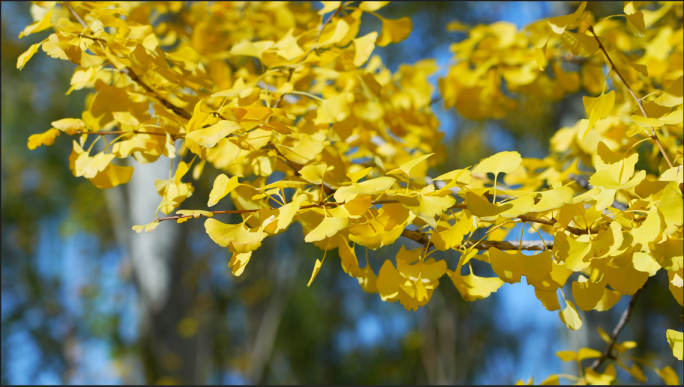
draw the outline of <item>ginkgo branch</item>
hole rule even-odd
[[[637,97],[628,83],[611,59],[607,51],[598,37],[594,30],[593,26],[589,24],[588,30],[591,32],[598,44],[599,49],[603,52],[606,58],[610,64],[612,69],[616,73],[623,83],[639,107],[644,117],[645,118],[649,118],[643,106],[641,99]],[[656,143],[661,153],[670,167],[673,168],[673,165],[666,153],[664,148],[661,143],[653,126],[650,126],[651,132],[650,136]]]
[[[627,309],[623,313],[618,323],[612,332],[612,336],[610,341],[607,347],[601,356],[594,361],[590,368],[595,371],[604,363],[606,359],[613,358],[612,351],[617,341],[618,337],[628,322],[633,310],[637,299],[640,293],[643,288],[641,288],[635,292],[631,299]]]
[[[164,106],[179,116],[185,119],[190,119],[192,115],[183,109],[177,107],[162,97],[160,95],[141,80],[130,67],[127,67],[121,71],[128,75],[132,80],[138,84],[149,93],[153,94],[155,98],[159,100]],[[87,25],[83,19],[77,13],[74,8],[65,1],[61,2],[84,28],[87,28]],[[82,37],[95,40],[94,38],[88,36],[82,35]],[[97,38],[99,42],[104,40]]]
[[[132,131],[104,131],[100,132],[82,131],[78,131],[73,134],[76,135],[98,135],[102,136],[107,135],[114,135],[137,134],[144,134],[151,135],[166,136],[166,133],[148,132],[134,130]],[[171,135],[172,138],[179,138],[184,137],[184,135]]]
[[[467,241],[456,248],[464,248],[466,249],[474,246],[478,250],[487,250],[494,247],[500,250],[534,250],[538,251],[553,248],[553,241],[549,241],[544,243],[540,241],[525,241],[521,242],[513,241],[481,241],[477,242],[471,241]],[[417,231],[405,229],[401,235],[409,239],[411,239],[421,244],[425,245],[429,243],[430,238],[429,234]]]

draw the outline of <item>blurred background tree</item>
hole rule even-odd
[[[143,224],[159,199],[150,181],[165,177],[169,167],[160,163],[137,165],[131,183],[104,191],[68,173],[69,141],[59,138],[53,146],[30,151],[26,147],[27,136],[45,131],[50,122],[82,112],[85,90],[65,99],[73,66],[66,62],[34,58],[21,72],[16,69],[16,59],[29,45],[46,37],[47,30],[19,41],[16,36],[31,21],[30,4],[2,2],[2,380],[3,384],[32,383],[314,383],[319,384],[440,383],[510,383],[533,375],[539,380],[565,367],[552,353],[599,343],[596,326],[611,330],[625,306],[625,299],[609,313],[585,314],[585,328],[576,332],[568,331],[554,313],[522,300],[534,300],[529,287],[518,284],[477,303],[464,302],[451,283],[438,287],[431,303],[414,314],[362,291],[354,280],[332,265],[324,267],[312,288],[304,286],[319,250],[304,243],[300,226],[291,227],[283,237],[267,239],[242,276],[233,278],[227,265],[228,253],[210,241],[200,223],[162,224],[155,233],[138,235],[130,231],[130,224]],[[434,170],[431,176],[474,163],[495,152],[516,149],[525,157],[544,157],[550,137],[557,129],[584,116],[580,92],[551,105],[521,100],[519,109],[502,120],[472,121],[436,106],[447,148],[446,162]],[[466,33],[446,32],[446,23],[456,19],[469,25],[505,20],[521,26],[545,17],[566,14],[577,8],[573,3],[498,3],[396,2],[383,9],[390,18],[410,16],[414,26],[409,40],[375,50],[393,72],[402,64],[433,56],[442,68],[431,80],[435,85],[451,58],[449,45],[466,37]],[[661,332],[673,318],[664,300],[670,297],[663,281],[652,281],[654,285],[646,289],[624,337],[642,342],[637,355],[648,360],[669,347],[661,337],[650,338],[648,332]],[[205,197],[218,172],[204,173],[188,203],[191,208]],[[376,272],[386,257],[396,254],[400,244],[371,253],[371,264]],[[608,2],[588,5],[595,15],[615,14],[622,5]],[[364,17],[361,34],[380,27],[377,19]],[[216,209],[233,209],[226,201]],[[413,241],[400,241],[413,248]]]

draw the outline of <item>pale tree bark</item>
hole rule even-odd
[[[197,286],[184,280],[184,274],[192,270],[193,260],[186,243],[186,227],[179,227],[173,222],[162,223],[154,232],[137,234],[130,229],[134,225],[146,224],[154,219],[154,212],[161,200],[154,186],[155,179],[168,179],[169,164],[162,159],[156,162],[142,165],[132,161],[135,170],[129,184],[104,191],[116,238],[122,250],[122,254],[132,268],[133,280],[138,292],[138,331],[145,382],[152,383],[163,381],[172,381],[176,383],[203,383],[205,373],[198,364],[208,364],[211,359],[205,359],[210,351],[198,349],[199,343],[207,343],[205,329],[198,329],[196,335],[186,338],[180,336],[178,326],[183,318],[194,318],[192,310],[197,294]]]

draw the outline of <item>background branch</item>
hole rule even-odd
[[[642,287],[633,295],[631,299],[627,309],[623,313],[618,323],[614,329],[612,333],[611,340],[607,347],[601,356],[597,359],[594,362],[590,367],[592,370],[596,370],[604,363],[606,359],[613,357],[611,353],[617,341],[618,337],[628,322],[633,310],[637,299],[639,295],[644,288]]]

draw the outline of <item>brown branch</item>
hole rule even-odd
[[[597,42],[600,50],[603,52],[606,58],[610,64],[612,69],[618,76],[626,87],[633,98],[637,103],[644,117],[649,118],[643,106],[641,99],[638,98],[629,85],[623,76],[613,62],[602,43],[594,31],[593,26],[589,25],[588,29],[592,34]],[[656,143],[660,151],[670,167],[671,168],[674,166],[668,157],[652,125],[651,128],[651,137]]]
[[[134,130],[132,131],[106,131],[98,132],[82,131],[78,131],[73,135],[102,135],[100,136],[106,135],[110,135],[133,134],[146,134],[151,135],[166,136],[166,133],[152,132],[147,132]],[[181,134],[179,135],[169,135],[173,138],[181,138],[185,136]]]
[[[126,67],[124,72],[134,81],[140,85],[144,89],[149,93],[154,94],[153,98],[157,99],[168,109],[172,111],[177,115],[185,119],[191,119],[192,115],[183,109],[176,106],[162,97],[155,91],[144,83],[138,76],[130,67]]]
[[[502,250],[544,250],[553,248],[553,241],[549,241],[544,244],[540,241],[525,241],[521,242],[511,241],[480,241],[479,243],[471,241],[469,241],[460,245],[459,248],[469,248],[473,246],[478,250],[487,250],[492,247]],[[409,239],[411,239],[421,244],[426,245],[429,243],[430,238],[429,234],[418,231],[405,229],[401,235]]]
[[[643,287],[633,295],[631,299],[627,309],[623,313],[618,323],[614,329],[612,333],[612,337],[610,342],[608,346],[600,357],[594,361],[590,368],[595,371],[604,363],[606,359],[615,358],[611,353],[616,343],[617,339],[619,335],[626,325],[631,315],[638,297],[643,288]]]

